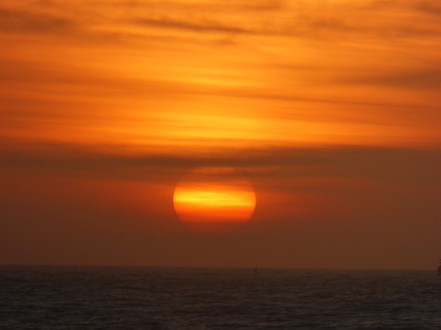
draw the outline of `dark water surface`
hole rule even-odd
[[[260,329],[441,329],[441,278],[429,271],[357,271],[291,270],[260,269],[256,275],[253,269],[211,269],[99,267],[4,266],[0,266],[0,329],[227,329],[231,328]]]

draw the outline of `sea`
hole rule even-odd
[[[236,269],[113,267],[46,266],[0,266],[0,329],[441,329],[441,277],[434,271],[327,270],[261,269],[248,268]]]

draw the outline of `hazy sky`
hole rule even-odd
[[[91,0],[28,0],[14,1],[0,0],[0,243],[0,264],[81,264],[169,266],[217,266],[329,268],[435,268],[441,253],[441,6],[438,0],[297,0],[205,0],[147,0],[143,1]],[[233,166],[243,173],[256,189],[257,207],[251,220],[239,229],[226,233],[206,233],[194,231],[179,220],[173,209],[173,191],[184,174],[199,166]]]

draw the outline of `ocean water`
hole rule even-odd
[[[441,278],[432,271],[352,271],[260,269],[256,273],[254,269],[209,269],[112,267],[0,266],[0,329],[242,329],[441,329]]]

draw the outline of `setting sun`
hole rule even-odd
[[[255,208],[256,202],[255,193],[250,183],[238,172],[232,168],[211,168],[206,167],[193,170],[180,181],[175,190],[174,195],[174,207],[180,219],[194,229],[206,231],[223,231],[231,228],[232,226],[243,223],[249,220]]]

